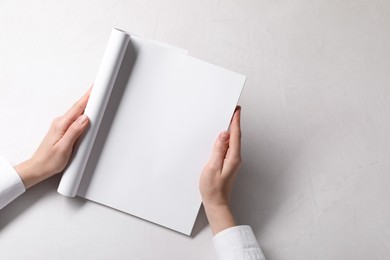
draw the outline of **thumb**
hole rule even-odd
[[[227,132],[222,132],[218,137],[214,145],[213,151],[209,161],[207,164],[213,168],[217,169],[222,170],[225,157],[229,147],[229,142],[230,134]]]
[[[67,149],[72,149],[76,140],[80,137],[87,127],[89,122],[88,116],[84,115],[80,115],[69,127],[60,141],[63,146]]]

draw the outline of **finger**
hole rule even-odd
[[[218,137],[214,145],[213,149],[212,154],[208,163],[208,166],[218,170],[221,171],[223,166],[224,161],[227,151],[229,147],[229,140],[230,134],[227,132],[222,132]]]
[[[64,129],[65,130],[83,113],[85,109],[90,96],[90,94],[92,90],[92,85],[85,94],[64,114],[63,119],[63,126],[62,126]]]
[[[230,133],[229,148],[227,156],[228,161],[229,160],[240,160],[241,155],[241,129],[240,125],[241,107],[238,106],[236,109],[231,122],[230,127]]]
[[[84,132],[88,125],[89,121],[88,117],[85,115],[81,115],[72,123],[65,133],[63,137],[59,140],[58,144],[62,146],[65,150],[72,149],[76,141],[82,134]]]

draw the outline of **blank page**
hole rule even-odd
[[[180,232],[190,236],[201,202],[199,190],[199,176],[211,153],[213,144],[219,133],[227,129],[245,81],[245,77],[237,73],[218,67],[139,38],[131,38],[107,108],[78,191],[78,195]]]

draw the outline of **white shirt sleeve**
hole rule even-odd
[[[0,209],[1,209],[20,195],[26,191],[25,187],[21,179],[18,174],[14,169],[4,158],[0,156]]]
[[[226,229],[220,232],[214,236],[213,240],[214,244],[219,260],[265,260],[264,254],[258,244],[258,243],[250,226],[244,225],[246,226],[237,226]]]

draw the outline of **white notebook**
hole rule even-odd
[[[76,195],[155,223],[190,236],[201,203],[201,199],[198,186],[200,173],[207,162],[214,142],[220,132],[227,129],[245,82],[245,76],[188,56],[186,51],[175,47],[134,36],[117,29],[112,30],[85,113],[90,119],[90,126],[80,141],[71,162],[65,171],[57,191],[66,196],[72,197]]]

